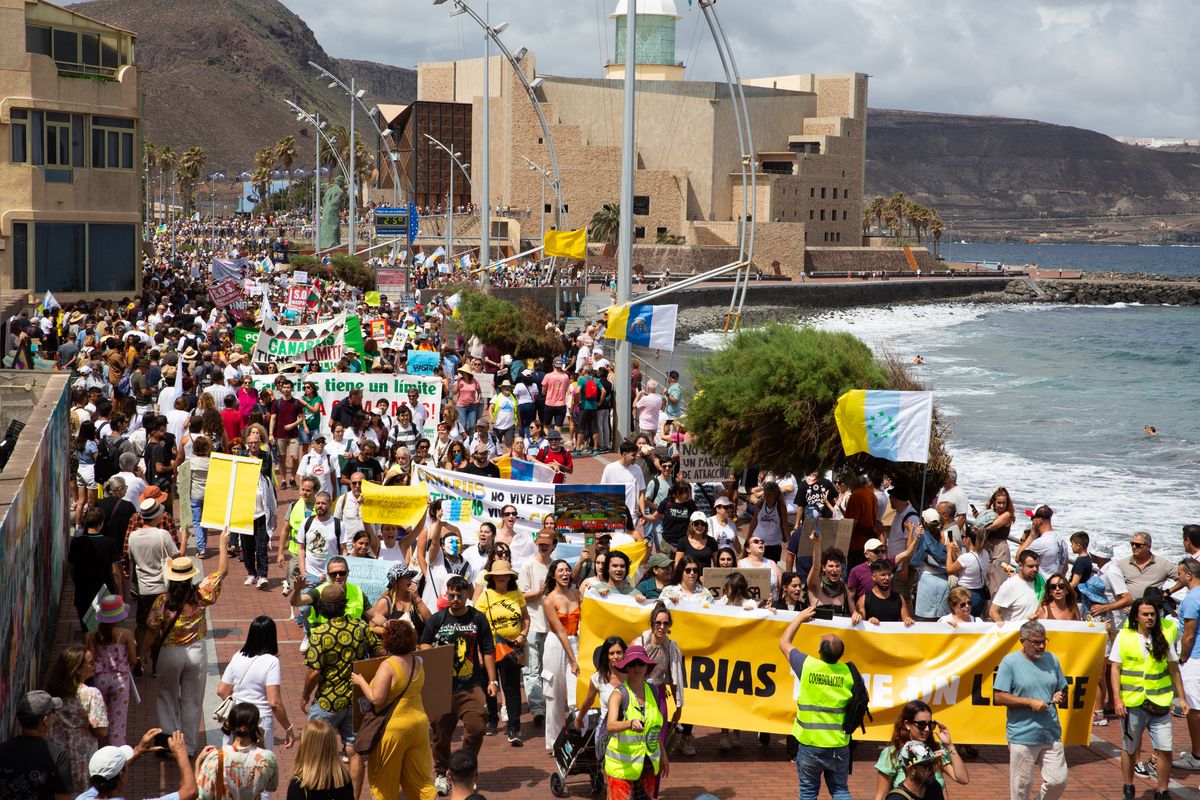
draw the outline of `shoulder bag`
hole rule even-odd
[[[362,714],[362,720],[356,733],[353,749],[361,755],[367,755],[373,750],[382,736],[388,722],[400,700],[404,697],[412,683],[416,672],[421,666],[421,660],[414,653],[412,666],[404,689],[386,706],[380,711],[375,711],[374,704],[362,697],[361,701],[365,707]]]
[[[157,665],[160,653],[167,637],[175,626],[183,610],[182,608],[173,615],[170,623],[157,638],[151,649],[152,664]]]
[[[245,670],[235,685],[229,696],[221,700],[212,713],[212,719],[217,722],[219,726],[224,726],[233,707],[236,703],[235,696],[246,676],[252,668],[253,664],[259,656],[255,656]]]

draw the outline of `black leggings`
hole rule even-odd
[[[522,671],[516,654],[512,654],[496,663],[496,670],[508,717],[506,728],[509,733],[520,734]],[[499,706],[498,699],[489,695],[487,699],[487,712],[489,721],[497,723],[499,719]]]

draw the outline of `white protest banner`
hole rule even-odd
[[[225,308],[230,306],[243,300],[243,293],[236,280],[232,279],[227,280],[214,284],[209,287],[209,293],[214,305],[220,308]]]
[[[286,308],[293,311],[302,312],[308,309],[308,299],[309,291],[306,286],[299,285],[290,287],[288,291],[288,298]]]
[[[244,270],[248,262],[244,256],[236,259],[225,259],[217,258],[212,261],[210,267],[211,278],[214,283],[219,283],[229,279],[240,280],[243,276]]]
[[[678,452],[682,479],[692,482],[726,482],[732,473],[728,461],[715,459],[691,444],[684,442],[679,445]]]
[[[441,416],[441,378],[405,375],[391,375],[375,373],[308,373],[302,378],[294,378],[297,382],[310,381],[316,383],[318,396],[322,399],[319,408],[322,420],[321,431],[326,436],[330,435],[329,416],[335,404],[346,398],[353,389],[362,389],[364,405],[374,409],[376,401],[383,399],[389,402],[389,413],[394,417],[401,405],[408,405],[407,395],[410,388],[416,388],[420,396],[420,403],[428,414],[422,433],[432,441],[436,437],[437,423]],[[270,373],[251,376],[256,390],[272,386],[278,376]]]
[[[310,325],[293,326],[283,325],[272,319],[263,318],[259,337],[255,345],[252,360],[258,363],[298,363],[307,360],[307,352],[321,346],[336,346],[338,352],[334,362],[340,357],[346,330],[346,319],[343,314],[334,319]]]
[[[294,270],[292,275],[294,283],[301,284],[308,284],[309,278],[307,271],[301,270]]]

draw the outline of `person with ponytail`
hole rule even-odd
[[[257,800],[266,792],[275,791],[278,786],[278,768],[275,754],[264,747],[258,707],[254,703],[240,702],[234,705],[221,729],[232,742],[219,748],[208,746],[202,751],[197,760],[196,777],[200,800]]]

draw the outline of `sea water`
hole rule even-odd
[[[1168,556],[1182,555],[1180,526],[1200,520],[1200,309],[1118,304],[1110,306],[943,304],[829,311],[813,317],[810,323],[823,330],[853,332],[878,352],[887,349],[909,363],[919,353],[926,363],[912,369],[933,391],[943,421],[949,425],[948,448],[970,501],[981,508],[996,486],[1006,486],[1020,512],[1045,502],[1054,509],[1054,526],[1062,535],[1081,530],[1127,554],[1130,533],[1141,529],[1154,535],[1154,550]],[[706,350],[721,346],[723,334],[705,333],[692,337],[690,344]],[[1156,438],[1143,433],[1145,424],[1159,429]],[[1025,527],[1023,514],[1014,528]]]
[[[1007,266],[1019,266],[1035,264],[1044,269],[1080,270],[1085,272],[1106,271],[1133,273],[1140,272],[1174,276],[1200,276],[1200,245],[1078,244],[1053,244],[971,243],[941,242],[940,255],[951,262],[999,262]]]

